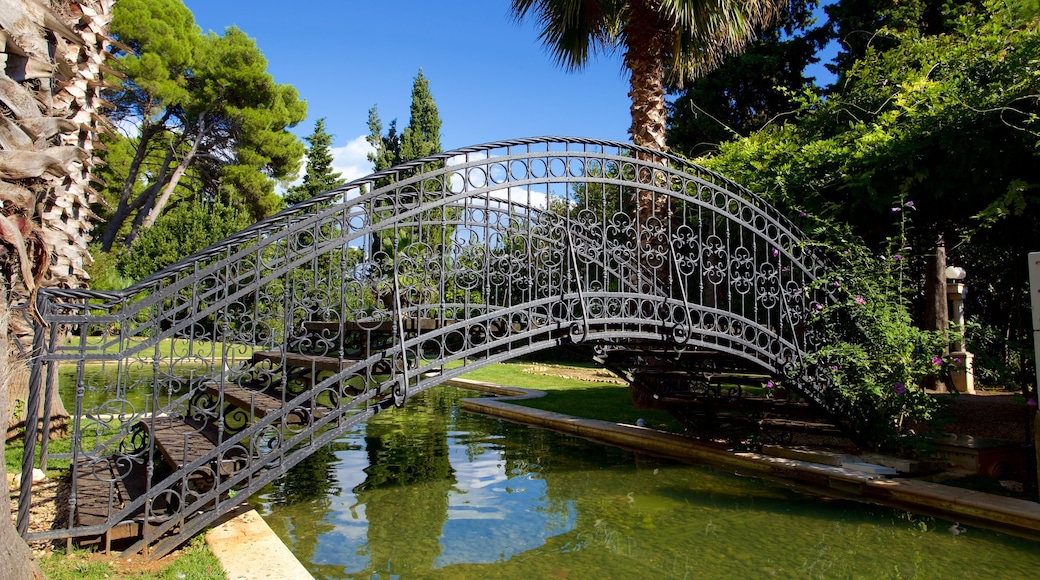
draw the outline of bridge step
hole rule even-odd
[[[223,392],[224,401],[225,405],[231,405],[248,413],[252,418],[260,418],[279,412],[283,407],[283,402],[281,396],[272,394],[272,389],[268,387],[263,389],[240,385],[236,383],[223,383],[223,389],[217,381],[207,381],[204,385],[208,394],[215,399]],[[330,407],[336,403],[331,400],[324,402],[317,400],[317,407],[311,406],[309,402],[293,409],[286,415],[290,424],[306,424],[308,415],[319,418],[326,413],[321,407]]]
[[[717,384],[738,384],[750,386],[760,386],[770,379],[770,375],[735,372],[720,372],[687,370],[674,368],[638,368],[631,371],[636,378],[653,380],[659,378],[684,378],[689,380]]]
[[[152,431],[156,444],[167,464],[176,471],[182,470],[189,464],[212,453],[216,448],[218,439],[216,427],[211,424],[204,425],[192,419],[171,419],[158,423]],[[239,460],[226,458],[220,462],[220,471],[222,475],[230,475],[238,469]],[[142,421],[142,425],[147,432],[153,427]]]
[[[309,369],[317,371],[326,371],[339,372],[359,363],[361,359],[344,359],[337,357],[294,353],[277,350],[254,352],[253,357],[254,363],[267,361],[280,365],[284,363],[287,367]]]
[[[74,491],[76,499],[74,525],[85,527],[106,524],[110,515],[117,513],[146,492],[146,471],[142,465],[122,457],[113,456],[95,461],[81,458],[77,463],[77,477]],[[97,544],[104,539],[115,541],[127,538],[135,538],[142,535],[143,505],[138,511],[114,525],[103,535],[78,538],[79,545]]]
[[[369,322],[359,321],[309,321],[303,323],[304,330],[313,331],[318,331],[363,333],[367,332],[383,334],[393,334],[399,330],[397,321],[391,320]],[[427,332],[457,323],[457,319],[448,319],[444,320],[428,318],[405,318],[401,321],[406,333]]]
[[[223,383],[223,386],[215,381],[207,381],[204,385],[208,393],[214,397],[219,397],[222,392],[225,403],[233,405],[245,411],[249,411],[252,416],[263,417],[278,411],[282,408],[282,400],[263,391],[242,386],[235,383]]]

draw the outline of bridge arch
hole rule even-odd
[[[67,529],[50,532],[48,537],[112,536],[117,529],[138,540],[128,548],[162,554],[325,443],[380,410],[478,367],[561,346],[578,349],[650,393],[673,384],[663,377],[739,372],[776,377],[825,410],[842,412],[811,360],[821,340],[811,323],[813,312],[835,299],[819,281],[828,271],[822,258],[805,247],[803,232],[762,198],[717,174],[676,157],[620,143],[587,139],[539,138],[492,143],[448,152],[379,172],[292,207],[119,292],[43,289],[35,305],[44,326],[38,329],[31,397],[51,396],[58,363],[75,364],[72,470],[77,497]],[[123,483],[146,472],[137,496]],[[168,463],[169,475],[154,476],[154,464]],[[109,492],[105,500],[85,499],[98,489]],[[26,534],[28,503],[18,525]],[[28,443],[25,464],[31,466],[33,443]]]

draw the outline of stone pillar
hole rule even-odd
[[[965,325],[964,303],[967,293],[967,286],[959,282],[949,282],[946,286],[946,290],[949,301],[949,314],[951,330],[959,334],[951,346],[950,356],[954,364],[954,368],[951,372],[954,388],[960,393],[975,394],[973,375],[973,354],[967,352],[964,339]]]

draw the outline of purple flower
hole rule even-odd
[[[902,249],[905,251],[912,251],[912,247],[911,246],[907,246]]]
[[[830,367],[832,371],[838,371],[839,367],[837,365],[833,365]]]
[[[894,392],[898,395],[903,395],[906,391],[906,387],[904,383],[900,382],[896,382],[893,386]]]
[[[823,309],[823,305],[818,303],[815,306],[816,310],[818,311],[822,311]]]
[[[854,300],[856,304],[862,305],[866,305],[866,301],[863,297],[859,296],[856,296]]]
[[[959,357],[955,357],[953,360],[954,364],[961,364],[961,360]]]
[[[799,214],[800,217],[807,217],[807,213],[803,211],[802,210]]]
[[[897,261],[902,259],[903,257],[902,255],[898,254],[892,256],[892,259]]]
[[[833,285],[835,288],[840,287],[840,282],[836,280],[833,283]]]
[[[770,380],[766,383],[765,383],[764,387],[767,389],[771,389],[775,386],[774,382]]]
[[[1038,405],[1037,400],[1033,398],[1031,398],[1027,401],[1027,405],[1030,407],[1036,408]]]
[[[905,206],[909,208],[913,208],[915,204],[914,205],[914,201],[910,200],[905,203]]]
[[[932,364],[936,366],[941,366],[943,363],[942,358],[938,356],[933,356],[931,360],[932,360]]]
[[[890,209],[894,213],[896,213],[901,211],[901,208],[899,207],[894,207]]]
[[[779,250],[773,247],[772,252],[773,257],[778,257],[779,255]]]

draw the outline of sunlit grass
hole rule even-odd
[[[83,550],[74,550],[70,553],[58,550],[40,559],[40,565],[49,580],[180,580],[184,579],[199,580],[222,579],[226,577],[218,561],[205,544],[204,537],[200,535],[189,541],[182,551],[173,554],[156,563],[139,560],[129,562]]]
[[[634,405],[627,385],[608,382],[596,382],[523,371],[541,363],[523,362],[496,363],[468,373],[463,378],[510,386],[542,390],[547,393],[545,397],[519,401],[514,404],[585,418],[632,424],[643,418],[647,427],[674,432],[684,431],[682,425],[667,412],[649,409],[638,409]],[[564,372],[568,366],[587,369],[592,366],[565,364],[553,365]]]

